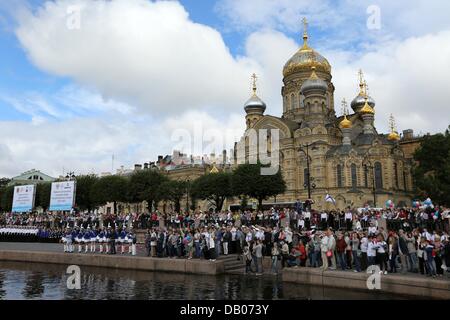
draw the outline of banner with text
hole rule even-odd
[[[32,211],[34,207],[35,195],[36,190],[35,185],[25,185],[23,186],[16,186],[14,189],[13,201],[12,208],[12,212],[16,212],[20,213]]]
[[[72,210],[74,204],[75,196],[75,181],[67,181],[63,182],[56,182],[52,183],[51,191],[50,204],[49,211],[68,211]]]

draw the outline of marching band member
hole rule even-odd
[[[91,240],[91,229],[89,225],[86,231],[83,236],[83,242],[85,247],[85,251],[83,252],[87,253],[88,251],[89,244]]]
[[[99,253],[103,253],[103,243],[105,238],[105,234],[103,229],[100,229],[100,230],[97,236],[97,240],[99,244]]]
[[[64,252],[69,252],[68,241],[68,237],[69,235],[71,240],[71,234],[69,230],[66,230],[66,233],[62,236],[61,240],[63,244]]]
[[[120,243],[121,247],[121,254],[124,254],[125,247],[127,234],[125,230],[125,228],[124,228],[120,231],[118,241]]]
[[[77,245],[78,243],[78,253],[81,253],[82,249],[83,237],[84,234],[82,226],[81,229],[77,232],[76,241]]]
[[[134,234],[131,229],[127,236],[130,246],[129,244],[129,249],[131,249],[130,253],[134,256],[136,255],[136,247],[137,239],[135,234]]]
[[[97,234],[96,230],[91,230],[90,238],[91,246],[91,253],[95,253],[96,252],[96,248]]]

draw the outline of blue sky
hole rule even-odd
[[[449,122],[439,115],[448,108],[444,105],[449,99],[445,84],[450,70],[450,23],[446,16],[450,6],[446,1],[393,1],[316,0],[224,0],[208,1],[190,0],[165,2],[141,0],[100,0],[94,5],[85,0],[54,0],[48,3],[37,0],[0,1],[0,165],[0,175],[11,176],[34,167],[56,176],[63,164],[81,173],[92,170],[98,172],[110,170],[111,155],[115,153],[116,163],[129,167],[136,163],[153,160],[159,154],[169,154],[177,145],[172,139],[178,129],[193,130],[191,126],[202,127],[206,130],[233,128],[222,147],[230,147],[231,136],[243,131],[244,125],[242,106],[249,94],[251,72],[259,74],[259,93],[268,105],[267,113],[278,116],[282,113],[280,91],[283,65],[300,45],[302,28],[301,20],[304,15],[309,21],[310,44],[327,58],[333,66],[333,81],[336,87],[335,108],[340,113],[339,101],[343,98],[350,102],[357,91],[357,71],[363,67],[373,97],[377,102],[376,124],[381,132],[388,130],[388,114],[393,113],[397,119],[398,130],[412,128],[418,133],[443,131]],[[69,5],[82,5],[81,30],[69,31],[57,25],[64,22],[66,10]],[[380,11],[380,27],[371,29],[366,26],[373,13],[373,3]]]

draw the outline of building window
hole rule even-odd
[[[367,188],[368,188],[368,169],[367,165],[364,165],[364,187]]]
[[[304,108],[304,97],[300,92],[299,97],[299,108]]]
[[[380,162],[376,162],[374,167],[375,181],[375,185],[376,189],[382,189],[383,187],[382,170],[382,166]]]
[[[408,172],[404,171],[403,176],[404,189],[405,191],[408,190],[407,185],[407,173]]]
[[[294,111],[296,102],[295,98],[295,95],[293,94],[291,94],[291,102],[290,100],[291,105],[290,107],[292,111],[293,109]]]
[[[351,167],[351,177],[352,187],[354,190],[357,186],[357,169],[356,164],[352,164]]]
[[[399,187],[399,180],[398,171],[398,167],[397,163],[394,163],[394,172],[395,186],[398,190]]]
[[[341,187],[343,186],[342,179],[342,167],[339,163],[336,168],[337,180],[337,187]]]

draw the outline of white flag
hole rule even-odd
[[[325,200],[326,202],[330,202],[334,204],[335,206],[336,201],[335,203],[335,199],[330,195],[328,194],[325,196]]]

